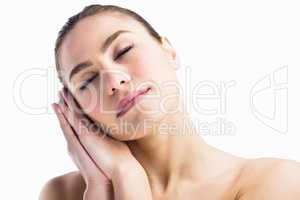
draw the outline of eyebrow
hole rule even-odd
[[[120,30],[118,31],[117,31],[108,37],[104,42],[101,48],[101,51],[103,54],[112,43],[120,34],[129,32],[131,31],[124,30]],[[90,61],[85,61],[76,65],[73,68],[70,73],[69,77],[69,81],[71,81],[72,77],[79,72],[84,69],[92,65],[92,62]]]

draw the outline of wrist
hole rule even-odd
[[[123,165],[118,168],[118,169],[114,174],[112,181],[114,190],[115,198],[117,200],[123,200],[127,199],[134,200],[138,200],[142,199],[147,200],[152,200],[152,194],[147,175],[145,171],[142,167],[141,165]]]
[[[90,185],[92,184],[88,185],[87,186],[84,193],[84,198],[82,199],[86,200],[103,199],[112,199],[113,197],[113,189],[112,185],[101,185],[103,186],[97,185]]]
[[[112,175],[112,182],[117,181],[119,181],[130,178],[148,178],[144,169],[138,162],[139,161],[133,161],[131,162],[124,162],[118,165],[114,171],[114,172]]]

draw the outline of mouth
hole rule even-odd
[[[135,105],[137,104],[140,99],[140,97],[144,95],[150,91],[152,89],[150,87],[137,91],[133,92],[130,94],[126,96],[122,99],[121,100],[118,105],[117,110],[118,110],[117,115],[116,117],[118,118],[122,116],[127,112]]]

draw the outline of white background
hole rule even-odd
[[[182,85],[186,85],[185,75],[187,67],[191,72],[191,88],[199,83],[209,83],[218,88],[215,92],[223,94],[216,98],[203,100],[202,108],[214,109],[215,113],[209,115],[190,110],[194,120],[205,122],[213,122],[219,119],[227,121],[235,128],[232,135],[210,134],[203,136],[208,143],[233,154],[245,157],[276,157],[294,159],[300,161],[299,133],[299,88],[300,82],[299,73],[300,63],[299,59],[300,51],[300,7],[297,1],[282,0],[222,1],[103,1],[62,1],[1,1],[0,10],[1,34],[0,41],[1,63],[1,132],[0,147],[1,169],[0,173],[1,187],[1,199],[37,199],[42,186],[48,179],[77,169],[67,154],[65,142],[56,117],[51,109],[50,104],[56,100],[56,92],[60,88],[55,73],[53,51],[57,32],[68,18],[90,3],[113,4],[126,7],[137,12],[150,22],[159,33],[168,37],[180,56],[182,67],[177,71]],[[225,96],[221,84],[231,81],[235,84],[228,89]],[[256,92],[256,97],[251,91],[252,87]],[[212,88],[208,88],[206,92],[208,94]],[[257,109],[254,114],[253,108]]]

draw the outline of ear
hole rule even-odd
[[[180,61],[179,57],[176,52],[176,51],[167,38],[167,37],[162,36],[161,39],[161,44],[162,48],[166,53],[167,55],[170,59],[173,64],[175,70],[179,69],[180,65]]]

